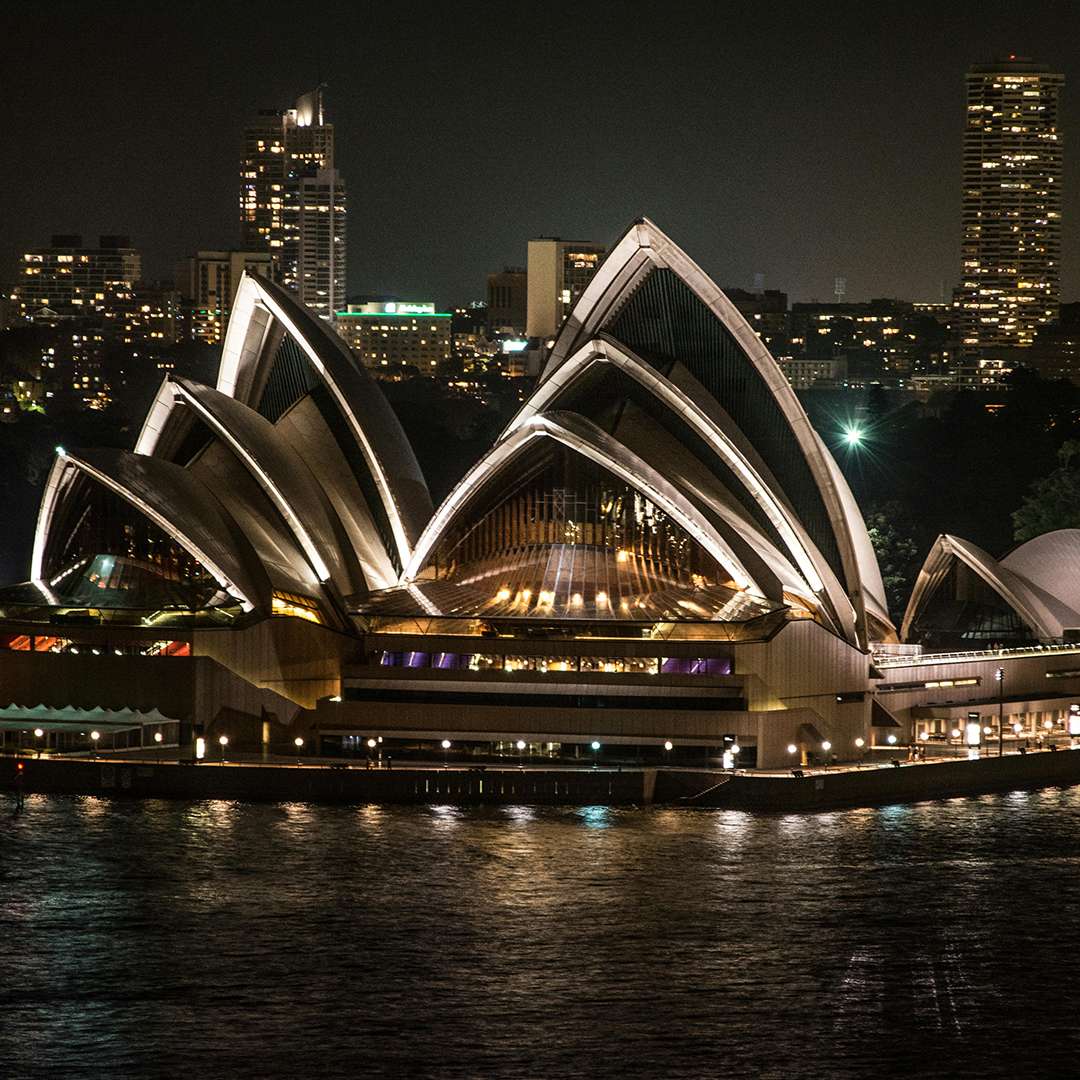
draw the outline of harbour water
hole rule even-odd
[[[29,796],[22,814],[0,802],[0,1077],[140,1076],[663,1077],[1067,1076],[1076,1074],[1080,867],[1080,787],[810,815],[652,809],[262,805]]]

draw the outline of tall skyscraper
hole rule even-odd
[[[963,160],[963,203],[962,280],[953,297],[954,322],[961,365],[970,371],[986,364],[988,373],[1011,360],[1008,350],[1031,346],[1039,327],[1056,320],[1059,303],[1059,258],[1061,231],[1062,145],[1058,122],[1063,76],[1025,58],[1011,56],[1006,60],[972,67],[967,75],[967,108]]]
[[[291,110],[263,110],[245,130],[241,166],[241,245],[245,251],[269,251],[274,258],[278,279],[323,318],[331,319],[335,309],[345,305],[345,183],[334,165],[334,125],[325,121],[322,87],[302,96]]]
[[[549,338],[554,335],[575,304],[603,259],[606,249],[590,242],[564,241],[558,238],[542,237],[528,241],[526,335],[531,338]]]
[[[297,291],[302,302],[324,319],[331,320],[335,312],[345,304],[346,201],[344,181],[336,169],[324,168],[300,179],[299,188],[297,275]]]

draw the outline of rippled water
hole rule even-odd
[[[30,797],[21,816],[0,803],[0,1077],[230,1076],[559,1077],[792,1077],[1076,1075],[1080,788],[810,816],[755,816],[739,812],[275,806]]]

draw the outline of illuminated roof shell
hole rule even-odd
[[[55,512],[76,474],[85,475],[121,497],[157,525],[212,573],[223,588],[240,600],[244,610],[270,611],[270,585],[267,573],[252,546],[232,516],[209,489],[183,468],[165,461],[120,450],[100,449],[57,454],[39,510],[30,576],[34,582],[42,582]]]
[[[536,389],[487,456],[472,469],[438,509],[416,545],[402,580],[415,580],[435,547],[478,491],[531,439],[543,434],[563,441],[570,432],[590,431],[587,443],[594,449],[603,444],[605,466],[634,486],[657,487],[650,477],[661,473],[667,488],[687,509],[688,532],[728,569],[739,586],[762,596],[776,595],[778,580],[785,592],[808,598],[823,622],[852,643],[865,648],[870,635],[892,637],[880,573],[862,518],[836,463],[815,431],[778,365],[735,307],[695,264],[652,223],[644,219],[632,226],[603,262],[555,339]],[[746,405],[737,399],[719,401],[685,365],[703,362],[691,353],[667,355],[663,364],[651,361],[618,335],[618,318],[655,271],[670,273],[709,313],[696,315],[720,328],[730,354],[726,362],[761,382],[774,436],[799,463],[822,509],[816,537],[750,435],[735,414]],[[649,435],[623,428],[624,442],[601,431],[585,414],[572,421],[563,400],[576,381],[597,364],[610,365],[642,387],[675,416],[722,461],[729,478],[703,479],[700,461],[696,468],[676,467],[673,456],[653,467],[626,442],[645,445]],[[660,321],[679,318],[661,290],[650,299]],[[758,559],[743,558],[724,534],[737,533],[753,545]],[[747,509],[750,501],[779,542],[769,540]],[[732,495],[730,483],[745,489],[748,501]],[[832,566],[821,545],[835,551]]]
[[[1080,569],[1080,530],[1071,529],[1051,532],[1027,542],[999,561],[973,543],[949,534],[940,535],[930,550],[918,575],[902,622],[901,639],[907,642],[917,620],[955,563],[960,562],[973,572],[1003,600],[1040,640],[1061,640],[1065,627],[1080,627],[1080,587],[1077,583],[1077,573]]]

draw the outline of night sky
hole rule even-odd
[[[751,286],[756,272],[795,299],[831,298],[835,275],[847,277],[849,299],[889,296],[936,300],[957,278],[964,69],[971,63],[1012,52],[1048,62],[1065,73],[1066,194],[1062,297],[1080,299],[1080,184],[1071,149],[1080,138],[1080,6],[1072,3],[622,3],[501,3],[491,4],[49,3],[34,13],[12,4],[0,18],[0,88],[5,107],[0,133],[7,176],[0,202],[0,273],[8,278],[22,249],[46,243],[53,232],[127,233],[143,251],[147,277],[171,277],[175,259],[200,248],[237,246],[238,145],[245,118],[260,107],[281,108],[323,78],[349,193],[349,291],[383,292],[448,304],[483,297],[487,271],[525,262],[525,239],[542,234],[610,242],[638,215],[650,215],[724,285]]]

